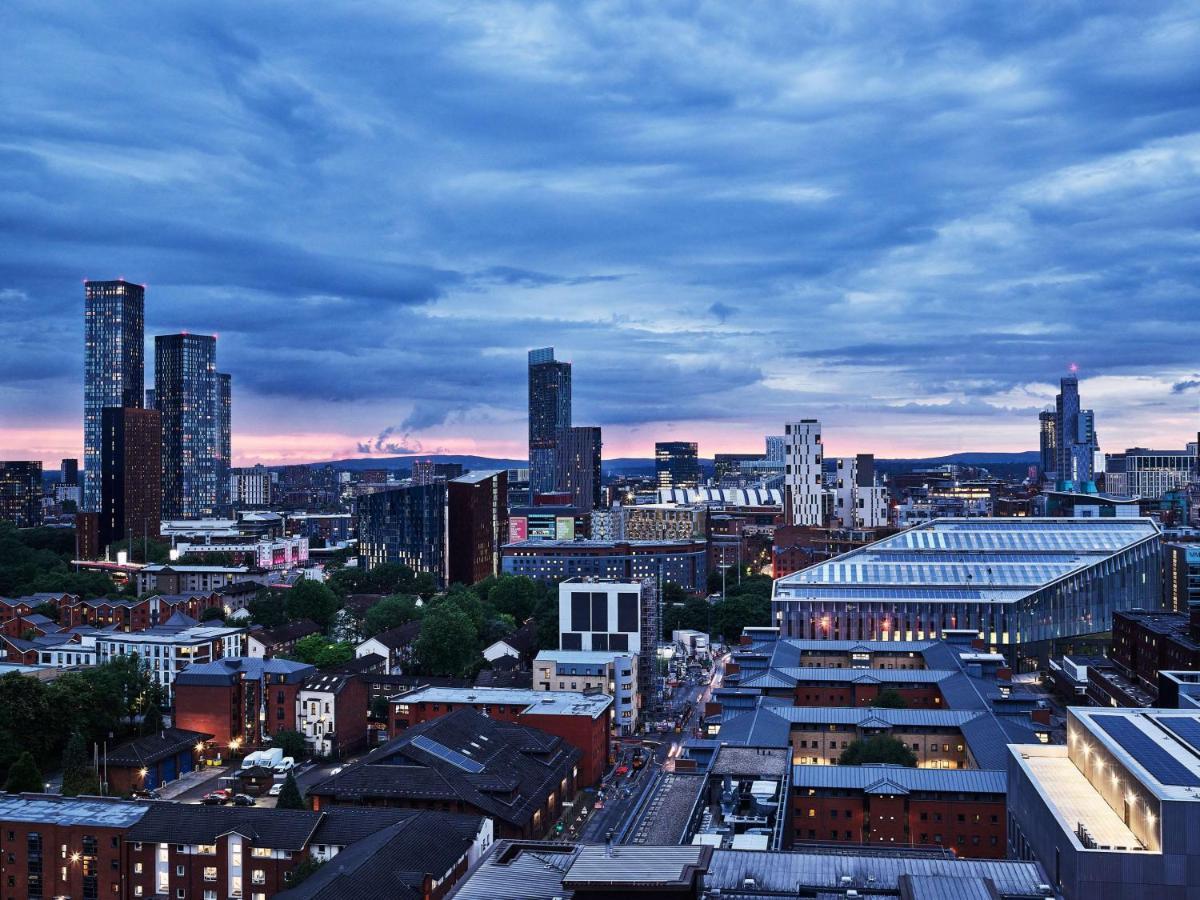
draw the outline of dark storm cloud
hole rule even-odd
[[[694,419],[773,422],[799,411],[881,408],[896,416],[1025,417],[1032,401],[1007,396],[1032,383],[1050,384],[1074,360],[1090,375],[1163,376],[1174,395],[1192,391],[1200,326],[1200,258],[1195,249],[1200,182],[1200,18],[1185,2],[1042,4],[1021,12],[969,2],[914,5],[801,3],[750,12],[741,4],[361,4],[351,8],[217,3],[8,6],[0,80],[0,259],[6,351],[0,361],[0,404],[27,422],[35,409],[67,421],[77,414],[81,347],[81,278],[122,276],[149,283],[148,332],[187,328],[221,333],[221,363],[249,395],[301,404],[312,422],[356,403],[386,404],[396,412],[353,429],[363,454],[440,445],[439,429],[492,421],[519,437],[526,348],[552,344],[576,364],[577,421],[633,427]]]

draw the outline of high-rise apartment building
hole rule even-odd
[[[1057,396],[1055,414],[1057,463],[1056,468],[1058,485],[1064,488],[1085,489],[1094,479],[1094,460],[1098,446],[1093,411],[1081,409],[1077,376],[1073,373],[1062,378],[1060,384],[1060,392]]]
[[[0,461],[0,520],[13,522],[18,528],[36,527],[43,523],[41,500],[42,492],[42,465],[40,461]]]
[[[700,471],[698,459],[698,445],[694,442],[656,442],[655,447],[655,455],[657,486],[661,488],[679,488],[698,487],[700,480]]]
[[[507,538],[508,523],[507,470],[475,471],[447,482],[447,582],[470,585],[500,573],[500,546]]]
[[[1055,481],[1057,477],[1058,453],[1058,430],[1056,413],[1048,410],[1039,413],[1039,439],[1041,476],[1046,480]]]
[[[150,388],[145,390],[145,408],[150,409],[157,409],[156,393],[155,389]]]
[[[1129,448],[1123,454],[1105,454],[1105,491],[1119,496],[1148,499],[1159,499],[1169,492],[1181,489],[1196,478],[1197,460],[1196,444],[1191,444],[1187,450],[1157,450],[1141,448]]]
[[[126,538],[155,538],[159,536],[162,489],[162,430],[159,411],[137,408],[108,407],[102,411],[101,504],[99,519],[99,540],[101,549]]]
[[[553,347],[530,350],[528,356],[528,406],[530,489],[531,497],[541,493],[549,493],[555,491],[555,450],[559,434],[571,426],[571,364],[555,360]]]
[[[98,512],[100,500],[100,447],[102,410],[106,407],[140,408],[144,398],[144,288],[140,285],[119,281],[85,281],[84,471],[83,509]]]
[[[219,428],[218,394],[215,364],[216,342],[212,335],[174,334],[155,337],[155,386],[157,402],[162,421],[162,516],[171,519],[192,519],[213,516],[217,511],[219,494],[217,479]]]
[[[784,487],[784,512],[787,525],[820,526],[824,524],[823,503],[823,482],[822,467],[823,451],[820,422],[815,419],[804,419],[785,424],[784,444],[785,458]]]
[[[765,460],[772,462],[785,463],[786,449],[786,441],[785,436],[779,435],[777,436],[767,436],[765,439]]]
[[[231,413],[232,406],[231,391],[231,375],[217,372],[215,381],[217,418],[216,475],[218,487],[218,506],[222,515],[229,514],[231,507]]]
[[[832,474],[833,514],[843,528],[870,528],[886,526],[888,522],[888,505],[886,489],[876,484],[874,454],[859,454],[854,457],[838,458],[831,460],[835,469]]]
[[[358,497],[356,506],[359,547],[362,564],[369,568],[390,563],[406,565],[415,571],[433,574],[440,584],[444,583],[446,572],[446,519],[447,489],[446,482],[439,480],[427,485],[411,485],[385,489]]]
[[[563,429],[556,438],[554,488],[557,492],[569,492],[572,496],[572,503],[581,510],[590,511],[601,506],[601,470],[602,436],[600,427],[586,426]]]
[[[74,458],[64,458],[61,461],[60,473],[61,471],[61,483],[64,485],[79,485],[79,480],[78,459]]]

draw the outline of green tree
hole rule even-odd
[[[517,624],[510,615],[502,613],[493,613],[484,624],[484,627],[480,634],[480,644],[485,647],[503,638],[517,630]]]
[[[224,608],[219,607],[211,607],[203,611],[201,618],[203,622],[218,620],[223,620],[225,616]]]
[[[494,580],[486,589],[486,593],[479,593],[496,612],[509,615],[517,622],[523,622],[534,615],[544,592],[534,580],[524,576],[505,576]]]
[[[67,718],[61,714],[52,714],[46,684],[15,672],[11,672],[0,677],[0,767],[7,768],[13,764],[23,750],[31,752],[35,758],[44,760],[61,745],[62,722]],[[58,709],[74,709],[73,705]]]
[[[363,633],[369,637],[415,620],[420,617],[421,611],[414,596],[394,595],[385,598],[369,608],[363,620]]]
[[[326,863],[323,861],[319,861],[310,854],[305,854],[297,865],[290,874],[289,885],[293,888],[300,884],[320,869]]]
[[[130,562],[166,564],[170,562],[170,543],[153,539],[145,540],[140,537],[130,537],[117,542],[109,546],[109,551],[115,559],[118,551],[126,551]]]
[[[686,603],[690,595],[681,586],[676,583],[668,581],[663,586],[662,598],[664,605],[677,603],[681,604]]]
[[[257,593],[254,599],[250,600],[247,606],[251,616],[251,620],[254,625],[266,628],[271,628],[286,624],[288,619],[285,603],[280,591],[262,590]]]
[[[424,673],[441,676],[464,676],[478,660],[476,629],[467,613],[455,603],[444,602],[435,605],[424,615],[421,633],[415,648],[416,657]]]
[[[45,616],[55,622],[59,621],[59,610],[54,604],[46,602],[39,604],[33,608],[33,613]]]
[[[369,717],[374,720],[379,721],[386,721],[389,717],[389,703],[386,697],[379,695],[375,695],[371,700],[369,710]]]
[[[67,796],[77,796],[81,794],[99,795],[101,786],[99,778],[94,767],[90,764],[84,739],[78,732],[73,732],[67,742],[62,759],[62,795]]]
[[[282,809],[303,810],[307,809],[304,798],[301,793],[293,773],[289,772],[286,777],[282,788],[277,800],[277,808]]]
[[[286,600],[286,612],[289,620],[309,619],[323,628],[329,627],[340,606],[338,599],[332,590],[323,583],[302,579],[288,590]]]
[[[915,768],[917,761],[916,756],[908,746],[894,737],[880,734],[863,740],[853,740],[841,754],[838,761],[839,765],[859,765],[881,763]]]
[[[316,665],[318,657],[330,643],[322,634],[312,634],[298,640],[288,657],[294,660],[312,665]]]
[[[24,751],[10,767],[4,786],[4,791],[10,793],[41,793],[46,789],[41,774],[32,754],[28,751]]]
[[[300,760],[307,754],[304,736],[298,731],[285,729],[275,733],[272,738],[272,745],[282,751],[285,757],[291,757],[295,760]]]
[[[456,584],[445,595],[430,602],[431,607],[441,603],[451,603],[457,606],[467,615],[475,629],[476,637],[483,631],[487,612],[483,604],[475,593],[469,589]]]
[[[356,658],[354,645],[347,642],[328,643],[316,656],[315,664],[318,668],[325,669],[344,664]]]
[[[902,709],[907,707],[907,703],[899,692],[893,688],[889,687],[881,690],[870,706],[881,708]]]

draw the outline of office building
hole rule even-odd
[[[698,458],[698,445],[694,442],[673,441],[675,442],[656,442],[655,447],[656,478],[659,489],[676,487],[683,488],[697,487],[700,482],[700,470]]]
[[[544,692],[599,692],[613,701],[613,712],[611,726],[616,733],[631,734],[637,730],[639,722],[639,658],[635,652],[565,650],[541,650],[533,661],[532,690]]]
[[[1080,400],[1077,376],[1073,373],[1061,379],[1054,416],[1057,484],[1063,490],[1094,490],[1094,461],[1098,446],[1093,411],[1080,408]],[[1039,420],[1044,428],[1046,423]]]
[[[145,408],[150,409],[157,409],[156,391],[152,388],[145,389]]]
[[[260,464],[253,467],[231,469],[228,477],[230,502],[234,510],[269,507],[272,499],[272,481],[270,471]]]
[[[163,518],[196,519],[215,516],[218,510],[219,396],[215,367],[216,339],[208,335],[176,334],[155,336],[155,390],[162,423]]]
[[[702,505],[645,504],[641,505],[614,507],[614,512],[619,511],[621,518],[621,535],[623,539],[633,541],[667,541],[704,539],[707,530],[708,508]]]
[[[1040,454],[1039,459],[1041,475],[1043,479],[1052,483],[1056,481],[1056,477],[1058,462],[1058,433],[1057,416],[1055,412],[1047,410],[1039,413],[1039,446]]]
[[[674,582],[688,592],[704,591],[707,580],[707,543],[701,540],[651,542],[575,540],[570,541],[530,540],[510,543],[501,548],[501,566],[504,574],[523,575],[547,583],[556,583],[568,578],[587,577],[611,578],[625,581],[657,578],[664,582]]]
[[[817,639],[907,640],[937,637],[948,631],[969,629],[1006,655],[1019,672],[1042,667],[1049,655],[1060,656],[1071,639],[1108,632],[1117,610],[1157,607],[1161,600],[1159,528],[1150,519],[1107,519],[994,518],[988,519],[941,519],[909,529],[862,548],[776,580],[771,611],[784,636]]]
[[[633,652],[644,660],[654,660],[659,632],[655,629],[658,614],[656,581],[652,578],[630,581],[586,577],[567,579],[559,584],[559,643],[562,650]]]
[[[601,506],[601,463],[602,443],[601,428],[588,426],[570,428],[560,431],[556,439],[555,460],[554,492],[570,493],[575,508],[590,511]]]
[[[506,541],[508,531],[507,470],[473,472],[446,482],[447,512],[447,545],[446,549],[447,583],[473,584],[500,573],[500,545]]]
[[[101,499],[99,523],[101,547],[106,547],[126,539],[157,539],[159,535],[162,492],[162,432],[159,411],[150,409],[108,407],[102,410]]]
[[[785,424],[784,447],[784,503],[785,525],[822,526],[825,520],[823,504],[823,449],[820,423],[813,418]]]
[[[719,485],[728,480],[737,481],[741,473],[741,463],[764,461],[766,457],[760,453],[716,453],[714,457],[714,481]]]
[[[10,521],[20,528],[36,527],[43,523],[42,502],[42,463],[38,461],[0,461],[0,521]]]
[[[78,467],[79,463],[78,459],[72,458],[65,458],[61,460],[60,474],[61,472],[61,484],[75,486],[79,484],[79,471]]]
[[[178,626],[169,620],[163,625],[132,633],[104,633],[98,636],[96,644],[98,664],[102,665],[117,657],[136,654],[148,670],[152,679],[162,687],[168,707],[174,703],[173,687],[176,675],[189,665],[207,663],[226,656],[242,656],[244,649],[244,632],[240,629],[214,625],[199,625],[180,617]]]
[[[1200,870],[1193,862],[1200,857],[1200,719],[1195,711],[1068,708],[1066,745],[1009,747],[1008,773],[1010,857],[1040,861],[1049,874],[1050,882],[1068,900],[1140,900],[1147,897],[1184,900],[1200,896]]]
[[[1200,607],[1200,544],[1179,544],[1171,543],[1164,546],[1164,589],[1167,609],[1177,612],[1188,613],[1192,607]]]
[[[528,415],[530,486],[530,496],[555,491],[556,448],[559,434],[571,428],[572,400],[571,363],[555,361],[553,348],[543,348],[528,351]]]
[[[231,512],[231,484],[230,477],[232,453],[231,440],[231,413],[232,409],[231,378],[230,374],[216,373],[216,404],[217,426],[216,459],[215,465],[218,488],[218,507],[222,515]]]
[[[102,410],[106,407],[140,408],[144,400],[144,286],[118,281],[85,281],[84,472],[83,511],[98,512],[100,503],[100,450]]]
[[[414,571],[432,573],[441,585],[446,577],[446,508],[447,486],[444,481],[438,480],[429,484],[389,488],[359,497],[356,506],[360,557],[367,568],[389,563],[398,563],[411,567]]]
[[[1104,488],[1106,492],[1115,496],[1154,500],[1162,498],[1165,494],[1182,489],[1190,482],[1197,480],[1197,456],[1195,444],[1190,444],[1187,450],[1153,450],[1142,448],[1130,448],[1119,454],[1105,454]]]
[[[1145,705],[1154,700],[1159,684],[1158,674],[1163,671],[1200,671],[1200,607],[1186,608],[1181,612],[1151,611],[1136,609],[1114,613],[1112,624],[1112,638],[1109,660],[1121,675],[1146,693],[1140,704],[1136,696],[1119,698],[1122,705]]]

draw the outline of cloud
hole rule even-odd
[[[299,409],[320,439],[378,452],[469,443],[510,451],[525,441],[525,350],[551,344],[575,364],[576,421],[603,425],[613,450],[645,452],[656,433],[713,427],[709,440],[750,447],[793,415],[821,415],[829,432],[885,444],[891,434],[935,452],[962,439],[1022,450],[1037,438],[1029,410],[1043,406],[1070,360],[1096,392],[1100,435],[1115,444],[1178,445],[1194,384],[1200,296],[1194,213],[1200,204],[1199,18],[1183,3],[1046,5],[1019,17],[962,0],[889,11],[867,4],[810,4],[801,15],[747,16],[742,5],[527,4],[461,2],[314,8],[301,17],[223,0],[153,5],[119,1],[56,11],[18,2],[5,12],[9,51],[1,58],[0,321],[0,420],[24,433],[78,430],[81,414],[82,278],[121,275],[148,283],[147,335],[181,329],[220,333],[220,366],[236,376],[235,427],[257,451],[291,431]],[[137,45],[114,69],[108,47]],[[1151,388],[1168,404],[1148,416]]]

